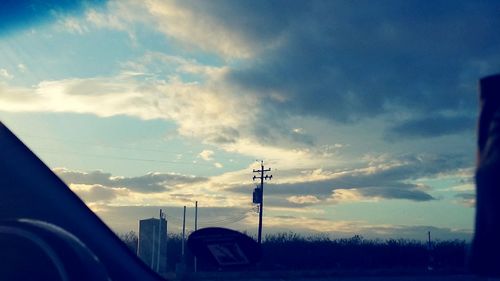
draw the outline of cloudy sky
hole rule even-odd
[[[428,230],[440,239],[469,239],[473,227],[474,205],[473,179],[478,78],[500,71],[499,2],[495,1],[260,1],[211,1],[129,0],[125,1],[46,2],[28,1],[2,7],[0,33],[0,118],[117,233],[137,229],[137,219],[157,216],[159,207],[166,210],[172,233],[179,230],[182,206],[188,205],[188,218],[192,220],[194,201],[199,201],[201,226],[217,225],[256,232],[257,216],[251,202],[253,188],[252,173],[262,159],[274,177],[265,187],[265,233],[284,231],[328,234],[335,237],[359,234],[372,238],[399,237],[425,239]]]

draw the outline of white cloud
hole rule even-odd
[[[359,235],[367,239],[396,239],[400,238],[422,240],[427,240],[427,231],[431,231],[434,239],[447,240],[459,239],[470,240],[472,233],[470,229],[455,229],[425,225],[375,224],[360,220],[349,221],[345,220],[336,221],[322,218],[312,218],[300,215],[296,216],[266,216],[264,232],[269,234],[276,233],[291,232],[307,235],[312,235],[320,233],[334,239],[339,238],[348,238]],[[182,231],[182,205],[169,207],[162,205],[136,206],[107,206],[95,203],[92,207],[115,231],[124,232],[137,229],[137,220],[147,217],[156,216],[161,207],[169,220],[169,229],[177,233]],[[257,218],[256,214],[250,213],[247,207],[219,208],[202,206],[200,210],[199,225],[228,227],[242,231],[246,231],[251,234],[255,234]],[[193,221],[194,212],[187,212],[187,221]],[[192,225],[187,224],[187,229],[192,230]]]
[[[24,73],[25,72],[27,71],[27,68],[24,64],[20,63],[17,65],[18,70]]]
[[[315,196],[311,195],[307,195],[305,196],[291,196],[287,198],[288,201],[293,203],[300,204],[312,204],[320,202],[320,200]]]
[[[9,80],[14,78],[15,77],[6,70],[7,69],[1,68],[0,71],[0,78],[3,78]]]
[[[367,198],[360,193],[357,189],[337,189],[332,192],[332,194],[330,198],[328,198],[328,202],[335,203],[341,203],[354,202],[363,200],[367,200]],[[374,200],[373,198],[370,200]]]
[[[333,221],[325,219],[316,219],[303,216],[299,217],[294,217],[276,216],[272,217],[266,218],[266,223],[267,227],[276,228],[299,229],[303,231],[316,232],[328,232],[343,233],[349,235],[361,233],[364,228],[369,226],[366,221]]]
[[[122,188],[139,193],[160,193],[171,190],[175,190],[187,186],[196,184],[207,180],[206,178],[170,173],[166,173],[150,172],[145,175],[132,177],[114,176],[112,174],[99,171],[86,172],[74,171],[62,168],[56,168],[52,170],[57,174],[69,185],[79,185],[94,186],[96,185],[111,188]]]
[[[121,64],[124,70],[116,75],[88,78],[72,78],[42,81],[30,87],[19,87],[0,82],[0,110],[14,112],[59,112],[86,113],[104,117],[122,115],[145,119],[160,119],[174,122],[177,126],[177,133],[187,138],[194,138],[221,149],[254,159],[264,159],[267,167],[273,168],[273,183],[294,185],[303,190],[301,195],[281,194],[281,200],[300,205],[295,212],[313,212],[305,205],[318,203],[327,204],[365,200],[376,200],[386,193],[365,194],[356,186],[361,185],[368,190],[374,182],[381,186],[387,182],[382,181],[399,172],[404,175],[388,183],[405,184],[423,174],[433,177],[435,173],[420,173],[426,165],[414,167],[401,160],[393,160],[394,155],[380,155],[380,139],[367,137],[366,131],[377,132],[379,128],[363,127],[361,133],[350,129],[338,133],[336,125],[313,115],[309,124],[292,122],[294,113],[272,105],[289,103],[310,96],[308,91],[301,92],[294,97],[283,90],[265,88],[279,81],[278,73],[282,73],[287,86],[295,80],[305,85],[324,83],[302,83],[303,73],[297,66],[297,76],[289,75],[295,73],[263,67],[263,71],[270,69],[268,79],[258,80],[266,82],[260,93],[251,92],[247,87],[230,84],[227,79],[228,75],[236,70],[228,66],[206,65],[190,59],[147,51],[141,59]],[[260,62],[277,59],[278,65],[287,68],[286,60],[302,62],[300,57],[288,56],[295,53],[294,49],[283,48],[284,61],[278,60],[281,54],[275,53],[260,57],[259,52],[275,43],[265,41],[252,42],[235,28],[223,24],[213,14],[189,7],[182,1],[108,1],[107,11],[88,10],[84,19],[66,18],[59,23],[67,30],[79,34],[98,28],[120,30],[135,39],[136,23],[144,24],[162,33],[175,44],[183,42],[183,53],[201,50],[220,55],[223,59],[260,58],[252,61],[238,60],[231,66],[246,68],[258,67]],[[215,176],[203,182],[178,183],[176,190],[168,189],[161,175],[153,173],[138,177],[104,175],[104,180],[71,185],[80,195],[96,207],[138,205],[182,205],[197,198],[209,206],[239,206],[250,201],[252,168],[260,168],[252,165],[244,169]],[[286,220],[276,221],[276,226],[303,225],[310,230],[334,231],[330,226],[355,232],[363,222],[353,225],[313,219],[309,216],[292,221]],[[215,162],[213,150],[205,150],[200,153],[201,158],[220,169],[223,163]],[[235,186],[249,186],[247,194],[228,194],[227,189]],[[318,99],[309,105],[322,104],[330,112],[335,112],[330,106],[338,103]],[[309,134],[316,135],[332,133],[317,143],[304,137]],[[310,192],[316,187],[327,187],[323,198]],[[350,140],[342,135],[349,135],[362,141],[361,145],[351,147]],[[376,157],[360,158],[361,150],[375,151]],[[140,184],[154,189],[155,193],[143,193],[136,187]],[[273,115],[281,121],[264,128],[256,126],[273,120]],[[5,69],[0,69],[0,77],[8,80],[14,77]],[[299,145],[285,139],[287,134],[308,144]],[[466,184],[454,187],[458,191],[470,191],[472,185]],[[308,58],[310,49],[297,48]],[[270,206],[276,210],[290,211],[291,208]],[[404,150],[399,143],[387,148]],[[425,190],[425,186],[415,186],[416,191]],[[19,63],[18,70],[25,71],[26,67]],[[346,149],[351,149],[350,155],[342,154]],[[333,68],[317,68],[334,72]],[[327,77],[328,83],[336,82]],[[273,108],[275,113],[266,115]],[[86,176],[98,176],[89,172]],[[380,178],[369,178],[379,174]],[[408,166],[409,173],[403,173]]]
[[[85,33],[89,31],[88,27],[82,23],[79,19],[72,17],[65,17],[67,18],[60,19],[58,23],[62,29],[71,33],[80,34],[81,34]]]
[[[190,46],[196,46],[206,51],[216,51],[224,56],[233,57],[249,57],[252,53],[252,49],[242,36],[236,32],[218,22],[216,18],[210,16],[202,11],[197,11],[184,6],[178,1],[151,0],[145,3],[149,12],[154,18],[157,28],[166,35],[173,37],[182,42],[189,43]]]
[[[106,10],[101,10],[89,9],[86,13],[86,22],[97,28],[113,29],[127,33],[130,39],[135,41],[136,37],[135,31],[136,33],[135,24],[145,24],[154,28],[154,22],[151,21],[148,16],[148,12],[143,1],[125,0],[121,0],[119,1],[108,1]]]
[[[280,42],[280,37],[267,43],[248,40],[243,34],[225,24],[218,16],[208,13],[201,7],[194,9],[197,5],[193,5],[182,1],[168,0],[159,0],[137,1],[130,0],[128,1],[112,1],[108,2],[106,11],[91,10],[87,11],[86,21],[99,28],[107,28],[127,32],[131,38],[135,38],[134,29],[137,24],[142,24],[152,27],[166,36],[184,44],[185,49],[197,49],[218,54],[227,59],[238,58],[247,58],[253,56],[261,49],[272,47]]]
[[[295,133],[300,134],[304,134],[304,131],[306,131],[302,128],[294,128],[292,131]]]
[[[97,26],[98,27],[103,27],[125,31],[127,27],[126,23],[116,15],[104,13],[100,13],[94,10],[89,10],[86,15],[86,19],[91,23]]]
[[[281,168],[275,178],[280,183],[308,183],[343,176],[332,168],[339,165],[338,151],[348,146],[335,140],[321,146],[292,146],[282,141],[285,137],[277,137],[266,142],[255,126],[267,108],[263,107],[261,96],[250,93],[246,89],[238,88],[225,82],[225,75],[231,70],[227,67],[215,67],[201,64],[193,60],[151,52],[135,62],[124,63],[124,71],[118,75],[107,77],[97,77],[84,79],[74,78],[52,81],[43,81],[32,87],[24,88],[0,85],[0,110],[11,111],[37,111],[87,113],[103,116],[128,115],[144,119],[162,119],[176,122],[180,135],[197,138],[203,142],[216,145],[221,149],[259,159],[271,159],[265,165]],[[215,18],[197,14],[197,10],[191,10],[174,1],[149,1],[144,5],[140,2],[129,1],[125,2],[112,1],[108,5],[108,13],[91,10],[87,12],[86,20],[97,27],[128,31],[131,23],[153,21],[162,32],[179,40],[201,46],[229,57],[247,57],[253,52],[247,49],[249,43],[237,36],[232,36],[230,29],[220,25]],[[400,164],[387,161],[379,165],[371,164],[363,170],[349,170],[351,174],[373,174],[395,167]],[[237,173],[221,175],[231,182],[239,184],[246,181],[241,177],[248,177],[246,170]],[[307,127],[300,124],[283,129],[288,133],[304,136]],[[336,193],[336,199],[356,198],[355,190]],[[316,170],[304,176],[284,174],[292,169]],[[195,74],[198,78],[193,82],[183,81],[183,74]],[[351,163],[356,161],[364,163],[374,160],[348,159]],[[148,19],[143,13],[151,13],[155,19]],[[334,127],[321,127],[321,131],[329,131]],[[203,159],[213,161],[213,157],[205,155]]]
[[[234,96],[215,86],[202,86],[196,83],[185,83],[174,77],[168,80],[141,81],[134,77],[120,75],[113,77],[100,77],[84,79],[75,78],[53,81],[43,81],[31,88],[0,85],[0,110],[12,112],[61,112],[88,113],[103,117],[122,115],[134,116],[143,119],[164,119],[173,121],[178,124],[178,133],[190,137],[197,137],[205,140],[209,143],[226,142],[232,142],[239,137],[240,127],[245,127],[245,122],[252,119],[255,113],[245,107],[255,104],[255,100]]]
[[[92,171],[88,172],[71,170],[64,168],[54,168],[53,171],[65,181],[70,187],[75,192],[84,200],[87,205],[92,206],[99,203],[100,207],[111,206],[148,206],[152,205],[177,206],[182,206],[197,200],[203,203],[204,206],[223,207],[244,206],[252,204],[248,194],[242,195],[227,194],[221,186],[223,183],[218,182],[212,178],[208,178],[170,173],[165,173],[151,172],[144,175],[130,177],[113,175],[109,173],[101,171]]]
[[[199,153],[199,157],[200,157],[206,161],[212,161],[213,159],[214,152],[211,150],[203,150],[203,151]]]
[[[75,184],[71,184],[70,187],[86,204],[94,204],[98,203],[103,204],[108,204],[119,197],[127,197],[130,195],[130,191],[124,188],[113,188],[107,187],[100,185],[89,185]]]
[[[124,71],[116,76],[87,78],[70,78],[61,80],[43,81],[31,87],[15,87],[4,84],[0,86],[0,110],[11,112],[65,112],[94,114],[103,117],[126,115],[146,119],[161,119],[173,121],[178,125],[177,133],[186,137],[199,139],[208,144],[216,145],[223,150],[258,158],[277,159],[269,164],[279,164],[284,169],[295,166],[299,163],[304,167],[316,166],[322,162],[331,163],[330,157],[308,149],[299,149],[283,147],[283,142],[279,141],[265,144],[260,142],[260,137],[254,128],[260,113],[260,100],[256,95],[245,94],[244,89],[234,89],[223,82],[224,68],[220,68],[202,65],[195,61],[154,53],[148,53],[142,58],[135,62],[126,63]],[[155,62],[166,67],[174,67],[167,81],[154,74],[162,69],[160,65],[158,70]],[[200,82],[185,82],[176,74],[184,72],[199,75]]]

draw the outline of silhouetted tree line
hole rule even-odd
[[[397,269],[426,270],[430,267],[436,270],[464,271],[466,267],[466,242],[461,240],[434,241],[430,250],[426,242],[405,239],[371,240],[358,235],[348,238],[332,239],[325,235],[305,236],[292,232],[267,235],[262,245],[263,258],[258,268],[266,270],[337,270],[362,269],[366,270],[387,269]],[[168,234],[167,255],[168,268],[173,271],[176,264],[181,261],[181,234]],[[134,253],[137,248],[137,236],[133,231],[119,236]],[[193,267],[193,257],[186,246],[186,263],[189,269]]]
[[[465,268],[466,254],[466,242],[461,240],[443,241],[434,241],[430,250],[426,242],[405,239],[369,240],[357,235],[351,238],[332,239],[326,236],[304,236],[293,233],[281,233],[267,236],[263,246],[263,256],[262,267],[269,269],[281,268],[286,269],[353,269],[357,268],[370,269],[393,268],[419,268],[426,269],[430,266],[434,269],[454,269],[459,270]]]
[[[119,237],[126,245],[132,252],[137,253],[138,239],[138,238],[137,234],[133,231],[129,231],[129,232],[117,235],[119,236]]]

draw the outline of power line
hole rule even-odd
[[[233,215],[220,219],[208,220],[202,220],[198,219],[198,225],[201,226],[205,227],[212,226],[223,226],[236,223],[245,219],[253,210],[253,206],[252,208],[244,209],[239,211],[235,213],[233,211]],[[173,225],[180,226],[182,225],[183,219],[170,215],[166,215],[167,220]]]
[[[41,139],[50,140],[48,141],[63,143],[68,142],[85,145],[97,147],[109,148],[125,150],[146,151],[155,152],[170,153],[174,153],[174,151],[170,151],[158,149],[146,148],[128,147],[124,146],[120,146],[91,142],[84,141],[71,139],[69,138],[59,138],[44,136],[40,136],[29,134],[22,133],[22,137],[30,138],[35,139]]]
[[[178,165],[192,165],[205,166],[213,168],[217,168],[212,164],[198,163],[178,161],[172,161],[155,159],[141,158],[125,157],[108,155],[98,154],[86,153],[71,151],[48,151],[43,149],[36,151],[50,154],[63,155],[80,155],[86,157],[100,158],[107,159],[123,160],[127,161],[146,162],[161,163]]]
[[[203,225],[208,224],[215,224],[230,221],[236,218],[240,218],[241,216],[245,216],[252,211],[253,211],[253,206],[252,208],[248,208],[233,212],[232,211],[232,215],[225,217],[219,219],[219,218],[212,220],[208,220],[198,219],[199,223]],[[166,214],[167,219],[176,222],[182,222],[182,218],[181,218],[171,215]]]
[[[68,138],[61,138],[35,135],[27,133],[21,132],[21,138],[43,139],[55,142],[63,143],[68,142],[80,144],[89,146],[107,148],[117,149],[122,150],[143,151],[156,152],[167,153],[176,155],[176,151],[140,147],[132,147],[112,145],[93,142],[77,140],[72,139]],[[232,159],[232,157],[222,156],[218,156],[217,159]],[[16,132],[19,133],[19,131]]]
[[[239,221],[246,217],[249,212],[246,212],[246,213],[224,219],[216,221],[209,221],[201,223],[199,224],[204,225],[214,225],[218,224],[231,223]]]
[[[204,223],[201,225],[208,226],[215,226],[213,225],[224,226],[230,224],[232,224],[241,221],[246,218],[248,213],[246,213],[238,217],[236,217],[230,220],[223,221],[216,223]]]

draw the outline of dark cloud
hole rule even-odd
[[[393,199],[406,199],[416,201],[425,201],[434,200],[435,198],[427,193],[423,191],[419,190],[414,186],[410,185],[406,185],[410,188],[403,188],[399,187],[389,188],[378,187],[370,188],[359,189],[362,195],[368,197],[379,197]]]
[[[84,172],[76,171],[72,171],[64,169],[57,169],[53,170],[68,184],[75,184],[98,185],[109,187],[126,188],[137,192],[146,193],[162,192],[179,185],[205,181],[208,179],[201,177],[189,176],[167,173],[149,173],[143,176],[131,177],[116,177],[109,173],[105,173],[100,171]]]
[[[113,181],[117,187],[123,186],[135,191],[140,191],[144,192],[151,191],[151,192],[158,191],[163,191],[166,189],[170,189],[175,186],[185,184],[187,184],[205,181],[208,180],[205,178],[166,173],[168,174],[160,173],[149,173],[143,176],[135,177],[124,177],[114,178]]]
[[[309,4],[299,1],[289,1],[285,0],[269,1],[253,1],[249,0],[241,1],[203,1],[183,0],[176,3],[192,11],[197,14],[211,17],[213,21],[227,28],[229,28],[241,34],[247,39],[249,44],[253,44],[257,47],[262,47],[262,43],[268,43],[274,41],[281,34],[286,31],[289,25],[293,19],[293,15],[302,9],[304,5],[309,7]]]
[[[354,189],[365,197],[379,197],[389,199],[405,199],[415,201],[425,201],[436,199],[421,188],[423,187],[413,184],[405,183],[403,178],[399,179],[384,179],[382,173],[379,175],[362,175],[341,177],[335,179],[311,182],[306,182],[294,184],[268,185],[267,193],[276,195],[283,194],[290,195],[294,194],[303,195],[314,195],[323,200],[328,198],[339,189]]]
[[[334,178],[322,180],[294,183],[275,184],[271,183],[267,184],[265,192],[269,195],[289,196],[296,195],[301,196],[312,195],[324,200],[330,197],[335,190],[340,189],[354,189],[362,195],[368,197],[380,197],[390,199],[404,199],[416,201],[426,201],[436,199],[426,192],[428,187],[410,183],[410,181],[425,177],[431,177],[443,173],[453,172],[466,167],[471,166],[464,157],[457,155],[404,155],[395,158],[387,163],[377,163],[369,170],[354,170]],[[236,186],[229,189],[231,191],[241,193],[249,193],[249,188],[245,186]]]
[[[278,142],[282,148],[287,147],[297,147],[297,145],[306,146],[313,146],[315,143],[315,139],[312,135],[302,132],[297,132],[284,122],[285,117],[276,117],[281,114],[274,108],[267,107],[263,112],[261,118],[266,120],[263,122],[259,122],[253,125],[251,130],[253,135],[258,136],[257,141],[262,144],[269,145],[267,144],[276,145]]]
[[[62,178],[66,183],[71,184],[84,184],[93,185],[97,184],[101,185],[110,186],[112,185],[111,180],[112,175],[109,173],[105,173],[101,171],[94,171],[86,173],[87,172],[74,171],[58,168],[53,171]]]
[[[123,191],[116,189],[106,187],[99,185],[94,185],[88,190],[77,190],[76,192],[81,199],[88,203],[102,202],[106,202],[116,198],[120,193],[124,193]]]
[[[223,26],[242,36],[255,48],[257,55],[230,71],[226,78],[229,82],[254,91],[264,98],[266,106],[277,108],[280,117],[287,113],[319,117],[340,122],[350,122],[383,114],[397,113],[402,111],[420,116],[428,112],[441,113],[450,111],[467,116],[476,110],[475,84],[479,77],[497,69],[500,65],[500,39],[497,35],[497,30],[500,25],[500,3],[493,1],[434,1],[430,3],[419,1],[271,1],[212,1],[200,3],[180,3],[194,10],[203,10],[204,15],[210,15]],[[429,120],[414,120],[393,129],[397,133],[411,132],[419,136],[435,135],[436,129],[410,130],[413,125],[427,125]],[[451,129],[439,130],[438,134],[456,133],[465,127],[456,120],[437,118],[434,127]],[[275,99],[274,92],[283,95],[283,99]],[[455,130],[447,125],[459,125]]]
[[[224,128],[219,128],[218,131],[207,139],[208,142],[222,144],[227,144],[236,142],[239,138],[241,133],[237,130],[233,128],[227,127],[222,127]]]
[[[386,137],[390,140],[394,140],[404,138],[421,138],[434,137],[453,134],[457,134],[466,131],[472,132],[475,128],[476,116],[449,116],[436,115],[432,116],[426,116],[414,119],[404,121],[390,128]]]

